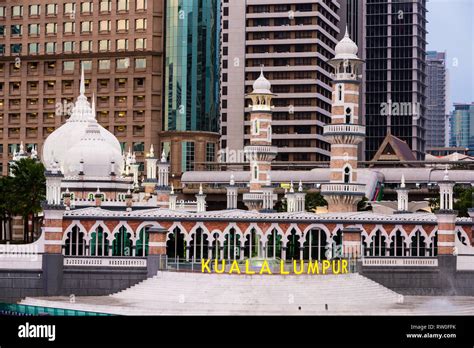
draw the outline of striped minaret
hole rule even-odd
[[[330,183],[322,186],[321,191],[328,203],[328,212],[351,212],[357,210],[357,204],[363,197],[365,193],[365,186],[357,183],[358,148],[358,144],[364,139],[366,127],[359,125],[359,86],[360,82],[359,75],[363,62],[357,55],[358,47],[349,37],[347,30],[344,37],[335,47],[335,57],[328,62],[335,69],[333,85],[332,104],[332,123],[324,127],[324,135],[331,144]]]
[[[244,150],[250,165],[251,176],[250,177],[250,190],[248,194],[244,194],[243,201],[250,210],[262,210],[264,199],[269,200],[263,197],[263,186],[267,186],[268,190],[271,167],[271,163],[277,154],[277,148],[272,146],[272,109],[271,102],[274,95],[271,91],[271,84],[264,76],[262,68],[260,76],[253,84],[253,91],[248,96],[252,101],[250,116],[251,127],[250,136],[250,146],[246,146]]]

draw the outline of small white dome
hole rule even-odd
[[[84,73],[83,70],[81,74],[80,93],[73,108],[71,115],[63,125],[57,129],[46,138],[43,146],[41,159],[45,167],[56,160],[59,164],[61,170],[64,170],[64,162],[66,158],[66,151],[79,142],[84,135],[87,127],[90,120],[95,120],[95,112],[94,101],[92,109],[84,93],[85,89],[84,82]],[[98,125],[99,130],[105,141],[115,148],[120,148],[120,144],[115,136],[102,126]]]
[[[271,94],[271,84],[265,77],[263,73],[263,68],[259,77],[253,84],[253,94]]]
[[[85,132],[80,141],[65,152],[65,159],[63,165],[63,172],[66,177],[77,176],[82,169],[86,177],[109,177],[111,172],[111,162],[115,162],[114,173],[119,175],[123,170],[123,160],[120,145],[115,146],[109,143],[100,130],[100,126],[94,118],[88,122]],[[81,160],[83,163],[81,166]]]
[[[335,59],[358,59],[357,54],[358,50],[358,46],[355,43],[355,42],[350,39],[347,28],[346,26],[346,30],[344,38],[336,45],[335,50]]]

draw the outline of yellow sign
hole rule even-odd
[[[294,260],[292,264],[288,267],[282,259],[280,262],[279,269],[273,272],[267,260],[264,260],[259,267],[252,267],[250,264],[250,260],[246,260],[242,271],[240,263],[236,260],[231,261],[225,260],[219,260],[203,259],[201,262],[201,269],[202,273],[232,274],[261,275],[267,274],[269,275],[273,274],[290,275],[288,274],[301,275],[305,274],[309,275],[330,274],[348,274],[348,260],[324,260],[320,263],[317,261],[311,261],[305,262],[302,260]]]

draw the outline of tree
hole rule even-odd
[[[327,206],[328,204],[327,202],[322,195],[318,192],[311,192],[306,194],[305,201],[305,209],[306,211],[315,212],[317,207]]]
[[[473,197],[474,189],[471,187],[460,186],[456,185],[454,188],[454,194],[455,200],[453,205],[453,209],[458,211],[458,217],[469,217],[468,209],[473,207]]]
[[[42,163],[29,158],[25,158],[15,162],[11,165],[12,181],[12,186],[15,197],[15,209],[16,213],[22,216],[24,224],[24,238],[25,242],[30,242],[33,236],[35,222],[38,217],[38,213],[42,211],[41,202],[45,200],[46,192],[46,180],[44,174],[45,169]],[[33,228],[30,232],[30,221]]]
[[[1,232],[0,236],[0,240],[10,240],[12,237],[12,220],[13,216],[17,214],[16,198],[15,197],[13,187],[13,178],[9,176],[0,177],[0,214],[1,226],[0,228]]]
[[[372,209],[372,207],[370,203],[369,202],[368,198],[364,196],[361,201],[358,202],[357,207],[357,211],[371,211]]]
[[[305,210],[311,212],[315,212],[317,207],[323,206],[327,206],[327,202],[319,192],[308,192],[305,197]],[[277,201],[275,208],[278,212],[286,212],[287,210],[287,204],[286,200],[282,200],[278,202]]]

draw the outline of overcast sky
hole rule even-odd
[[[450,78],[450,104],[457,102],[463,102],[470,103],[474,101],[474,0],[428,0],[427,7],[428,11],[427,18],[428,20],[427,31],[428,50],[447,51],[447,66],[449,70]]]

